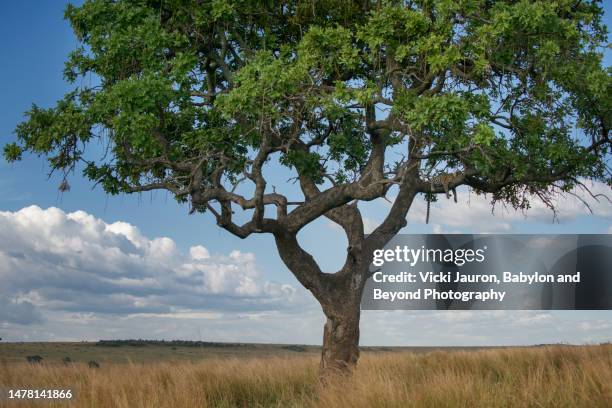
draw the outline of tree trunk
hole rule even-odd
[[[301,249],[294,234],[277,232],[275,236],[280,256],[284,262],[304,287],[310,291],[320,304],[326,317],[323,340],[322,354],[320,364],[320,376],[323,383],[331,377],[349,374],[356,365],[359,357],[359,327],[361,298],[371,259],[370,250],[362,250],[362,244],[358,242],[348,248],[347,261],[341,270],[335,273],[323,273],[310,254]]]
[[[341,310],[330,313],[326,313],[327,319],[324,327],[324,331],[322,353],[320,364],[320,377],[324,381],[333,376],[350,374],[356,365],[359,358],[359,330],[360,310],[358,302],[356,305],[345,306]]]

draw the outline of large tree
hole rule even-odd
[[[602,51],[607,37],[599,1],[563,0],[530,1],[454,0],[375,1],[87,0],[80,6],[68,6],[65,15],[81,45],[68,56],[64,75],[76,88],[50,109],[33,106],[16,130],[17,142],[5,146],[5,158],[18,161],[26,151],[47,157],[51,168],[66,173],[76,168],[110,194],[166,190],[197,213],[210,213],[220,227],[243,239],[253,234],[272,234],[283,263],[319,302],[326,317],[321,364],[322,373],[352,368],[358,360],[360,301],[374,250],[384,245],[407,224],[406,217],[417,194],[432,202],[447,189],[465,185],[479,194],[488,193],[492,201],[527,209],[530,197],[536,196],[548,203],[555,191],[569,191],[587,179],[612,183],[609,170],[612,84],[609,68],[602,66]],[[323,216],[343,228],[348,241],[345,264],[335,273],[324,272],[296,238],[301,229]],[[382,223],[366,236],[359,202],[393,198],[391,209]],[[265,168],[286,166],[287,178],[294,177],[300,190],[267,185]]]

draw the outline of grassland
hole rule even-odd
[[[97,347],[84,343],[69,343],[76,347],[69,352],[77,353],[80,345],[98,350],[101,368],[89,368],[83,361],[94,358],[83,349],[83,360],[67,365],[58,362],[68,351],[64,348],[48,354],[42,364],[27,364],[21,359],[6,358],[9,348],[19,344],[0,344],[0,388],[72,388],[76,398],[69,402],[51,403],[38,401],[26,403],[0,402],[0,406],[15,407],[27,406],[92,407],[385,407],[612,407],[612,345],[586,346],[555,346],[474,350],[452,350],[423,352],[366,350],[354,375],[325,387],[320,386],[317,379],[318,356],[315,348],[295,349],[264,345],[221,347],[227,354],[219,355],[216,347],[203,347],[192,351],[201,353],[199,359],[192,358],[186,350],[157,350],[153,348]],[[148,353],[155,356],[148,358],[119,358],[121,353]],[[45,356],[40,352],[36,353],[35,344],[29,344],[26,352]],[[48,344],[39,347],[52,347]]]
[[[141,363],[186,361],[195,362],[208,359],[243,358],[257,358],[303,356],[310,355],[319,357],[321,350],[319,346],[271,344],[233,343],[182,342],[176,344],[169,342],[161,343],[138,340],[134,341],[122,341],[94,342],[34,342],[0,343],[0,363],[16,363],[26,361],[26,356],[37,355],[43,357],[45,363],[61,363],[65,357],[69,357],[72,362],[87,362],[92,360],[102,363]],[[478,347],[450,347],[446,348],[432,347],[361,347],[364,353],[404,352],[424,353],[443,350],[478,350]]]
[[[320,353],[320,348],[313,346],[298,346],[255,344],[238,344],[208,343],[201,347],[187,346],[159,345],[142,344],[138,345],[106,346],[90,342],[25,342],[23,343],[0,343],[0,362],[12,363],[26,361],[26,356],[33,355],[40,355],[45,363],[61,363],[64,358],[68,357],[74,362],[86,362],[93,360],[102,364],[113,363],[144,363],[167,362],[196,362],[207,359],[243,358],[258,357],[263,358],[289,356],[302,353],[314,355]]]

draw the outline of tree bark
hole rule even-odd
[[[359,332],[360,310],[359,303],[347,306],[345,305],[339,310],[331,312],[326,312],[327,319],[324,327],[322,352],[320,364],[320,374],[321,380],[325,382],[334,376],[350,374],[355,367],[359,358]]]
[[[371,260],[371,248],[364,246],[363,225],[357,209],[346,206],[335,211],[329,216],[337,220],[344,228],[349,239],[346,261],[342,269],[334,273],[323,273],[312,256],[300,247],[295,233],[284,230],[280,230],[275,233],[276,245],[282,260],[304,287],[310,291],[320,304],[326,317],[323,336],[323,344],[320,365],[320,378],[324,384],[334,377],[350,374],[355,367],[359,358],[359,337],[360,309],[361,299]]]
[[[325,289],[324,295],[317,297],[321,305],[326,318],[323,334],[323,342],[320,366],[320,377],[323,383],[327,382],[331,377],[350,375],[357,364],[359,358],[360,316],[360,304],[364,286],[365,268],[361,261],[354,264],[348,265],[331,281],[324,285]]]

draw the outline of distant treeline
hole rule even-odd
[[[134,339],[127,339],[125,340],[101,340],[95,343],[96,346],[111,347],[131,346],[135,347],[154,346],[186,347],[212,347],[216,348],[221,347],[255,347],[256,345],[240,343],[229,343],[213,342],[197,341],[175,340],[156,340]]]

